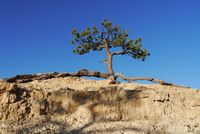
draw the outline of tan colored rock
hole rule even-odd
[[[10,103],[14,103],[17,99],[17,98],[16,94],[10,94],[9,97],[9,101]]]
[[[2,96],[1,99],[1,103],[5,103],[5,104],[9,103],[9,99],[10,93],[9,92],[5,92]]]
[[[17,98],[16,94],[12,94],[9,92],[4,92],[1,98],[1,103],[14,103],[15,102]]]
[[[17,85],[13,83],[9,83],[4,81],[0,81],[0,92],[8,91],[12,91],[17,89]]]
[[[74,77],[68,77],[64,78],[55,78],[44,80],[35,80],[29,83],[12,84],[0,81],[0,124],[4,123],[3,129],[7,133],[90,133],[98,133],[135,134],[185,134],[192,133],[196,134],[200,133],[200,94],[199,90],[187,88],[181,88],[170,86],[164,86],[156,84],[147,84],[125,83],[109,85],[110,81],[108,80],[91,80]]]

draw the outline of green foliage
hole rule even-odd
[[[142,49],[141,38],[135,39],[137,40],[132,39],[128,39],[128,31],[126,30],[122,30],[119,26],[115,25],[114,26],[111,22],[104,19],[101,24],[102,24],[102,28],[101,32],[96,26],[89,28],[89,27],[84,30],[80,32],[79,32],[75,29],[72,30],[73,40],[72,39],[71,43],[77,46],[73,52],[81,55],[87,53],[91,51],[100,51],[105,48],[105,44],[107,44],[110,50],[113,48],[119,48],[120,52],[116,53],[115,52],[111,52],[109,53],[118,54],[125,55],[125,54],[129,55],[135,59],[140,59],[144,61],[146,57],[150,55],[147,50],[148,49]]]

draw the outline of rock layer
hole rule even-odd
[[[170,86],[166,86],[154,84],[147,84],[125,83],[109,85],[110,80],[89,80],[76,77],[68,77],[64,78],[54,78],[46,80],[36,80],[26,83],[9,83],[4,81],[0,81],[0,133],[17,133],[21,134],[32,133],[111,133],[136,133],[140,134],[175,133],[179,134],[190,133],[200,133],[200,94],[199,90],[187,88],[181,88]]]

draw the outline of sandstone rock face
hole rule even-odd
[[[187,88],[181,88],[151,84],[147,84],[125,83],[110,85],[108,80],[90,80],[74,77],[67,77],[65,78],[55,78],[44,80],[36,80],[31,82],[18,84],[14,83],[9,83],[4,81],[0,81],[0,133],[4,134],[9,133],[7,134],[50,133],[95,133],[138,134],[191,134],[200,134],[200,91],[198,90]]]

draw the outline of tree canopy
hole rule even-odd
[[[150,55],[145,47],[143,50],[141,42],[142,40],[141,38],[133,39],[129,39],[128,36],[128,30],[122,30],[120,26],[116,25],[113,25],[112,22],[108,21],[105,19],[101,22],[102,27],[100,30],[95,26],[91,27],[93,28],[88,27],[84,30],[80,32],[79,32],[75,29],[72,30],[73,40],[71,41],[76,47],[73,51],[74,53],[82,55],[83,54],[89,53],[91,51],[100,51],[104,49],[105,49],[107,57],[108,74],[109,73],[113,75],[114,75],[114,73],[112,67],[112,57],[115,55],[128,55],[132,57],[134,59],[139,59],[143,61],[147,58],[146,57]],[[112,48],[118,48],[117,51],[112,50]]]

